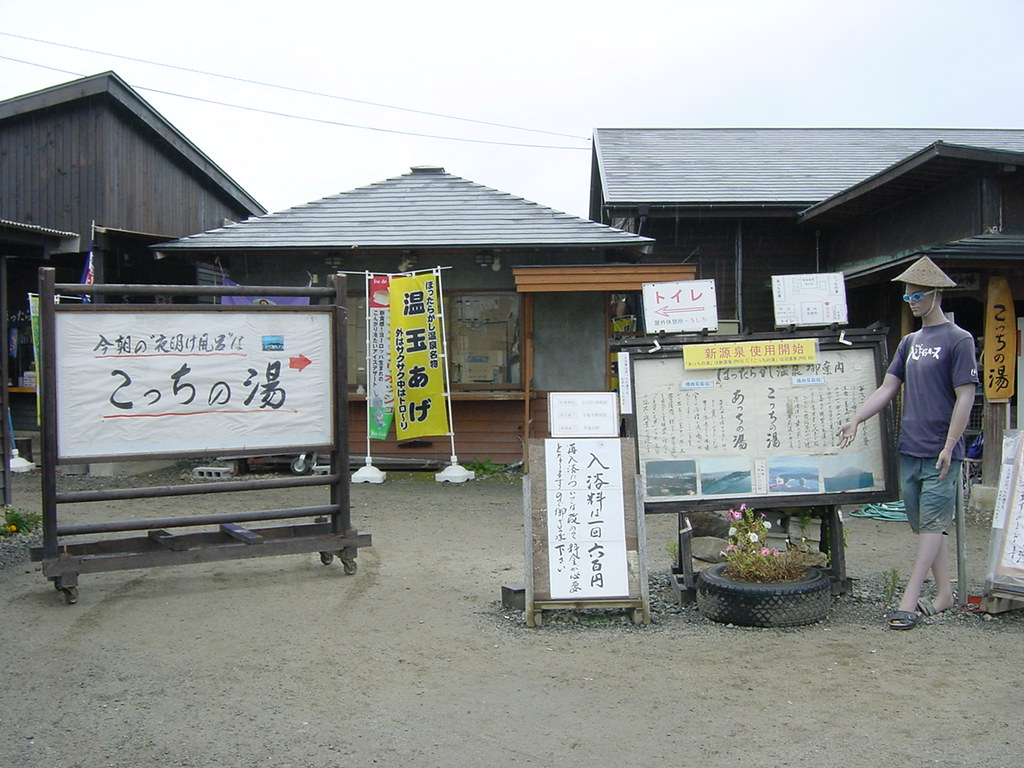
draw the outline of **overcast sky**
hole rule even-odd
[[[579,216],[587,217],[592,131],[601,127],[875,127],[1024,128],[1024,3],[1019,0],[704,0],[631,0],[519,0],[503,3],[481,1],[321,0],[288,2],[200,0],[153,3],[136,0],[0,0],[0,100],[112,69],[259,202],[273,212],[402,174],[415,165],[442,165],[449,173]]]

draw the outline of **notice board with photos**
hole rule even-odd
[[[631,440],[613,437],[567,437],[530,440],[528,472],[524,480],[524,514],[526,569],[525,609],[527,626],[539,625],[543,609],[571,609],[595,607],[630,609],[634,623],[649,623],[644,524],[637,495],[634,447]]]
[[[836,433],[881,381],[887,364],[884,330],[832,330],[773,334],[673,337],[653,340],[627,339],[633,406],[630,428],[635,437],[642,496],[648,512],[717,509],[742,503],[764,507],[798,507],[886,501],[898,497],[892,407],[860,425],[855,443],[841,450]]]

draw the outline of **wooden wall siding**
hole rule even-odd
[[[200,174],[162,148],[155,135],[128,120],[126,112],[102,99],[89,99],[58,109],[51,109],[3,121],[0,131],[0,214],[2,218],[74,232],[83,236],[83,249],[89,247],[90,223],[177,238],[220,226],[225,218],[237,220],[249,214],[214,192]]]
[[[522,460],[524,451],[522,437],[524,418],[524,405],[522,400],[483,401],[456,401],[453,405],[456,453],[462,466],[476,460],[489,460],[496,464],[506,464]],[[424,438],[415,444],[402,447],[396,442],[393,429],[387,440],[371,440],[371,456],[438,460],[447,464],[451,455],[451,441],[446,435]],[[350,452],[353,462],[360,464],[360,458],[366,456],[366,409],[364,400],[352,400],[349,404],[350,432]]]
[[[1002,225],[1004,229],[1009,229],[1024,233],[1024,179],[1020,173],[1004,175],[1000,180],[1000,191],[1002,206]]]
[[[693,265],[643,263],[631,265],[597,265],[534,267],[514,270],[517,290],[522,293],[583,292],[607,292],[640,291],[644,282],[692,280],[697,268]]]
[[[460,462],[464,465],[475,460],[489,460],[496,464],[508,464],[524,460],[525,448],[522,438],[525,413],[523,400],[478,401],[456,401],[454,413],[456,436],[456,450]],[[398,447],[393,431],[387,440],[372,440],[371,457],[435,460],[447,464],[450,458],[450,440],[446,437],[424,438],[430,445]],[[353,400],[349,402],[350,454],[353,465],[361,465],[366,455],[366,413],[364,400]],[[531,394],[529,438],[550,438],[548,412],[548,392],[536,391]]]
[[[105,174],[104,220],[107,226],[176,237],[192,234],[221,226],[225,218],[235,220],[245,214],[221,200],[204,184],[198,172],[175,158],[158,144],[150,142],[142,132],[118,113],[108,112],[104,114],[107,164]]]
[[[743,254],[743,282],[742,295],[744,324],[751,332],[769,332],[775,329],[773,295],[771,281],[772,275],[808,274],[820,271],[815,258],[815,237],[812,231],[795,230],[791,222],[766,221],[756,222],[743,222],[742,232]]]
[[[827,238],[830,243],[828,254],[829,271],[837,271],[843,267],[925,246],[953,241],[982,233],[981,193],[980,178],[967,178],[933,190],[829,232]]]
[[[657,259],[693,264],[696,268],[695,279],[710,279],[715,281],[720,318],[735,318],[735,303],[731,288],[735,274],[735,222],[720,219],[704,220],[672,217],[649,219],[644,233],[656,239],[654,254]]]
[[[98,152],[100,131],[96,127],[97,114],[78,116],[76,120],[56,119],[51,116],[32,116],[4,121],[0,135],[0,218],[75,232],[83,236],[83,247],[87,246],[90,219],[77,215],[89,202],[97,199],[100,186]]]
[[[668,219],[649,220],[647,234],[656,238],[655,254],[657,258],[697,264],[696,279],[715,280],[720,319],[735,319],[737,311],[735,284],[737,247],[742,241],[743,263],[743,290],[742,295],[744,323],[751,331],[769,331],[775,326],[770,284],[772,274],[793,274],[816,271],[814,232],[795,229],[791,220],[744,220],[741,225],[735,220]]]

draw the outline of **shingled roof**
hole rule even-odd
[[[605,205],[628,204],[707,205],[769,205],[801,208],[819,202],[852,186],[938,141],[975,147],[1024,151],[1024,130],[952,129],[817,129],[811,128],[789,129],[758,128],[674,129],[597,129],[593,137],[597,177],[591,185],[599,184]]]
[[[155,246],[159,251],[292,250],[331,249],[360,247],[369,249],[556,246],[561,247],[638,247],[649,243],[651,239],[566,214],[450,174],[436,166],[418,166],[406,174],[285,210]]]

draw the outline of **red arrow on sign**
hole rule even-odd
[[[671,308],[664,306],[654,310],[654,313],[667,317],[672,314],[691,312],[697,312],[704,311],[705,307],[679,307]]]
[[[289,367],[296,370],[301,371],[313,361],[301,354],[297,357],[289,358]]]

